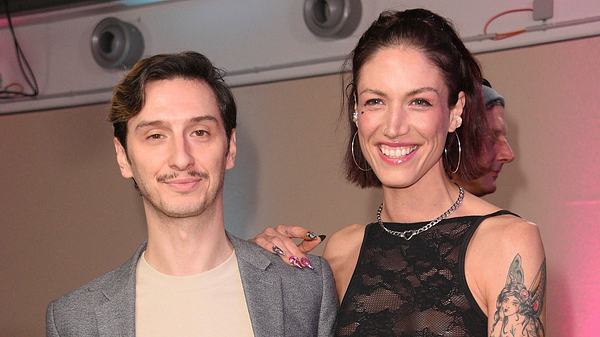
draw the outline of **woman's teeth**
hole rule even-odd
[[[380,145],[380,151],[386,156],[390,158],[399,158],[407,155],[414,151],[417,147],[416,145],[412,146],[395,147],[391,147],[384,145]]]

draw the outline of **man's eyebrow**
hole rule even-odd
[[[151,127],[163,127],[167,125],[168,124],[164,121],[160,120],[154,120],[150,121],[142,121],[136,125],[135,130]],[[194,117],[189,120],[190,122],[195,123],[206,121],[213,121],[218,124],[218,119],[213,116],[207,115],[203,115],[201,116]]]
[[[213,121],[216,123],[218,123],[218,119],[213,116],[209,115],[205,115],[201,116],[198,116],[190,119],[190,121],[195,123],[205,121]]]
[[[136,130],[149,127],[160,127],[165,125],[166,123],[163,121],[159,120],[155,120],[153,121],[142,121],[136,125],[135,130]]]

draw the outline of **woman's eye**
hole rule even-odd
[[[368,106],[379,105],[383,104],[383,100],[382,100],[378,98],[373,98],[365,101],[365,106]]]
[[[421,106],[431,106],[431,104],[427,100],[419,98],[415,99],[411,102],[412,105]]]

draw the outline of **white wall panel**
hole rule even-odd
[[[52,19],[52,14],[33,19],[25,17],[15,18],[20,42],[38,78],[41,93],[38,99],[6,102],[0,100],[0,113],[20,112],[108,101],[111,88],[122,75],[121,71],[105,71],[94,63],[90,50],[90,36],[96,24],[108,15],[136,25],[143,33],[146,45],[145,55],[186,50],[195,50],[205,54],[217,65],[231,73],[226,79],[230,85],[235,86],[338,72],[341,68],[345,57],[355,44],[359,36],[383,9],[399,9],[422,6],[441,13],[454,21],[463,38],[472,38],[482,34],[483,25],[489,17],[505,10],[532,6],[532,0],[496,1],[492,0],[422,1],[363,0],[363,14],[359,28],[352,36],[339,40],[316,38],[305,26],[302,15],[303,0],[190,0],[186,1],[168,1],[148,6],[122,10],[87,12],[84,16]],[[496,50],[600,34],[600,22],[524,34],[501,41],[468,42],[468,47],[475,52]],[[600,2],[596,0],[554,0],[554,17],[547,23],[557,23],[577,19],[600,18]],[[5,84],[15,81],[22,82],[6,23],[0,22],[0,70]],[[533,20],[530,13],[516,13],[497,19],[490,28],[490,32],[501,32],[542,24]]]

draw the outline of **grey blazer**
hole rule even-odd
[[[329,266],[322,258],[314,256],[309,257],[315,270],[306,269],[301,270],[288,266],[276,256],[249,242],[240,239],[228,233],[229,238],[235,249],[253,330],[256,337],[265,337],[288,336],[293,337],[332,336],[337,308],[337,301],[332,274]],[[135,337],[135,298],[136,264],[146,245],[142,244],[125,264],[58,299],[48,305],[46,318],[47,322],[47,337],[115,337],[120,336]]]

